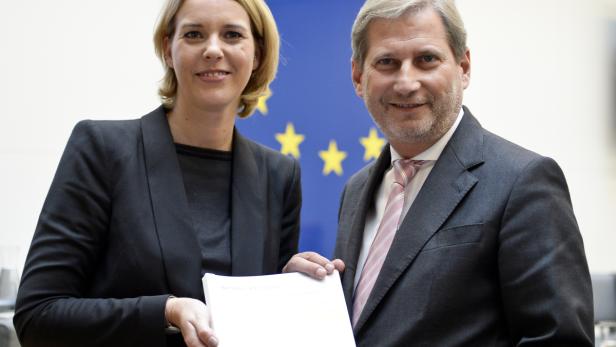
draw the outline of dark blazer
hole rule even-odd
[[[528,151],[485,130],[465,107],[465,115],[434,167],[398,230],[372,292],[354,330],[358,346],[593,346],[593,306],[590,279],[581,236],[574,216],[564,174],[553,160]],[[373,207],[374,196],[390,163],[390,152],[387,146],[378,160],[364,168],[349,180],[342,197],[335,254],[347,264],[342,281],[348,308],[352,310],[353,285],[367,212]]]
[[[139,119],[123,121],[84,121],[77,124],[68,142],[41,213],[27,259],[17,299],[14,323],[23,346],[166,346],[164,308],[168,295],[204,300],[201,278],[201,254],[191,220],[181,173],[165,112],[162,107]],[[298,162],[246,139],[236,131],[234,135],[231,194],[231,250],[233,275],[260,275],[280,272],[290,257],[297,252],[301,198],[300,175]],[[166,345],[184,345],[179,337]]]

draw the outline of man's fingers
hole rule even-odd
[[[283,272],[300,272],[315,278],[320,279],[324,278],[327,274],[331,274],[337,267],[328,259],[315,252],[305,252],[294,255],[283,269]]]
[[[310,261],[303,257],[297,255],[291,258],[283,270],[283,272],[298,272],[303,273],[312,277],[323,278],[327,273],[324,267],[316,263]]]
[[[345,268],[345,266],[344,262],[340,259],[334,259],[332,262],[333,265],[338,272],[343,272]]]
[[[310,261],[318,264],[322,266],[324,266],[327,264],[331,263],[329,259],[326,258],[315,252],[302,252],[304,253],[299,253],[298,255]]]

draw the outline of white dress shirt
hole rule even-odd
[[[372,243],[376,235],[379,224],[382,218],[394,179],[393,166],[394,161],[402,158],[395,150],[394,148],[390,146],[392,164],[386,172],[374,198],[374,207],[367,213],[362,244],[357,265],[357,269],[354,280],[354,291],[358,283]],[[405,188],[404,204],[402,213],[400,217],[400,223],[402,222],[437,160],[448,142],[457,128],[463,116],[463,110],[461,109],[452,127],[434,144],[423,152],[412,158],[415,160],[422,160],[426,161]]]

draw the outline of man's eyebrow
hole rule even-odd
[[[417,50],[418,53],[423,55],[424,54],[430,54],[439,55],[441,54],[441,50],[431,47],[427,47],[429,48],[422,48]]]
[[[374,55],[373,59],[377,59],[390,58],[395,55],[392,52],[388,51],[384,51]]]

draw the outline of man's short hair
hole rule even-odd
[[[459,62],[463,57],[466,51],[466,31],[461,17],[454,0],[367,0],[359,11],[352,28],[352,46],[353,52],[352,59],[362,68],[368,48],[367,35],[367,30],[372,20],[377,19],[393,19],[398,18],[408,12],[418,12],[427,8],[433,8],[441,18],[447,33],[449,45],[454,53],[455,59]]]

